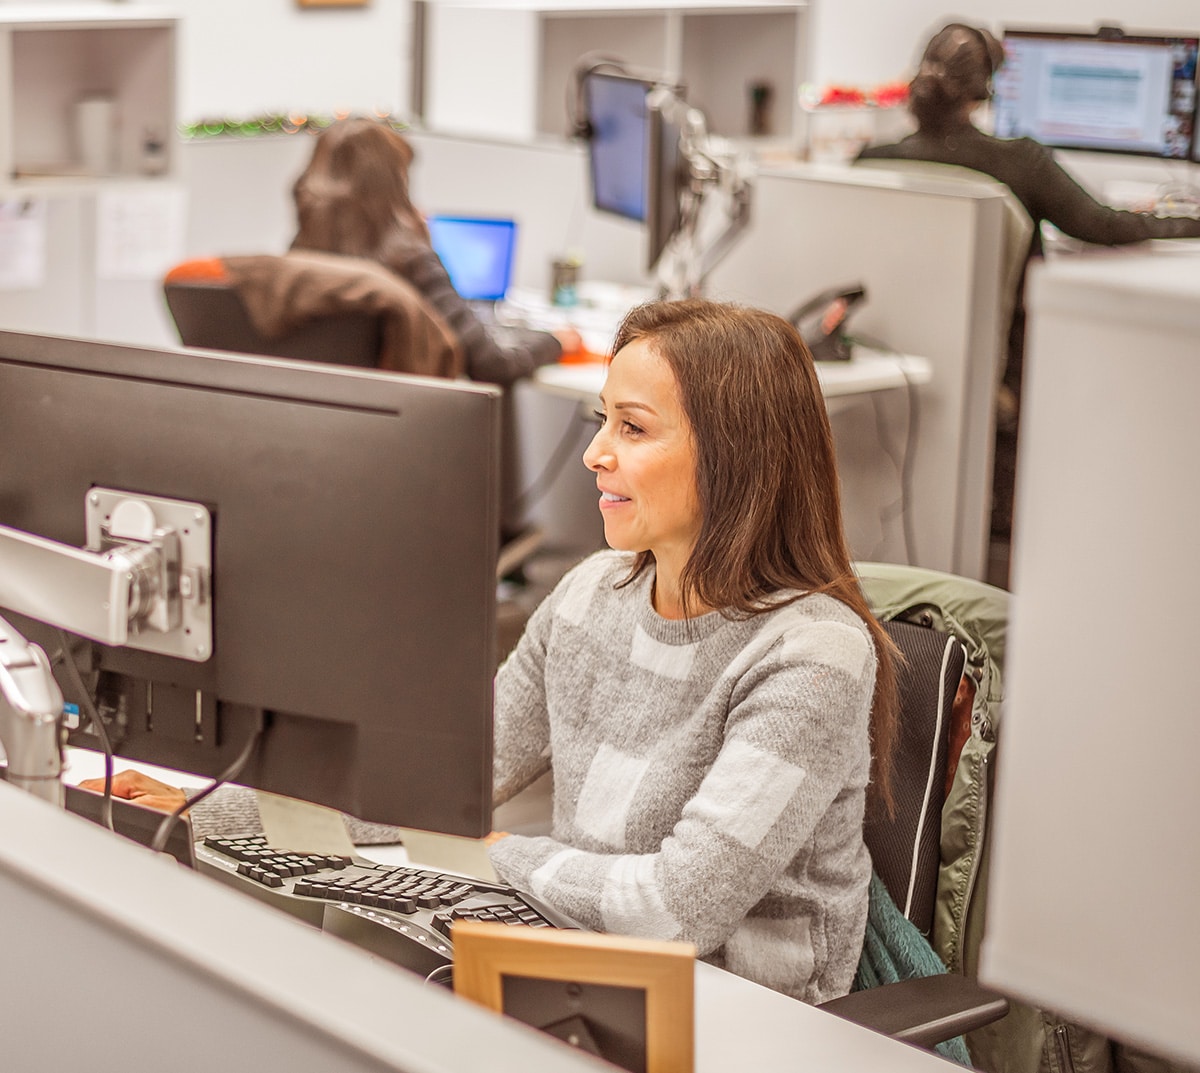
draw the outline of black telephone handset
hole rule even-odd
[[[860,283],[847,286],[834,288],[822,292],[796,309],[788,318],[797,329],[817,361],[848,360],[851,355],[849,342],[844,331],[845,324],[852,309],[865,298],[865,289]]]

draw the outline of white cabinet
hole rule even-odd
[[[711,131],[730,137],[762,135],[793,139],[799,119],[795,93],[805,74],[807,3],[789,0],[743,3],[640,3],[597,0],[552,4],[508,0],[425,0],[418,69],[423,71],[423,119],[432,131],[523,139],[569,133],[574,91],[573,72],[581,58],[590,55],[618,60],[631,68],[685,83],[688,102],[704,111]],[[755,96],[767,98],[757,111],[762,122],[755,123]]]
[[[64,176],[124,177],[172,174],[176,134],[175,101],[176,16],[145,5],[83,4],[0,5],[0,176],[5,181]]]

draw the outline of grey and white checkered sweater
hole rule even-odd
[[[740,622],[712,613],[686,622],[663,619],[651,607],[652,570],[620,589],[632,557],[606,550],[576,566],[538,608],[496,682],[496,794],[500,804],[552,766],[554,779],[553,834],[544,837],[508,836],[491,848],[492,863],[503,880],[530,891],[592,929],[644,937],[691,941],[705,960],[796,998],[817,1003],[848,992],[862,948],[871,864],[861,833],[869,769],[869,716],[876,666],[871,634],[855,613],[834,598],[812,595]]]

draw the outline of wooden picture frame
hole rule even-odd
[[[628,1070],[646,1073],[694,1073],[694,948],[690,943],[647,940],[566,929],[537,928],[459,920],[453,927],[455,993],[489,1008],[513,1017]]]

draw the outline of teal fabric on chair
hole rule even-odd
[[[852,990],[859,991],[905,980],[947,972],[946,967],[917,927],[900,912],[879,876],[873,872],[870,885],[868,917],[863,950]],[[972,1064],[963,1036],[956,1036],[932,1047],[941,1055],[968,1067]]]

